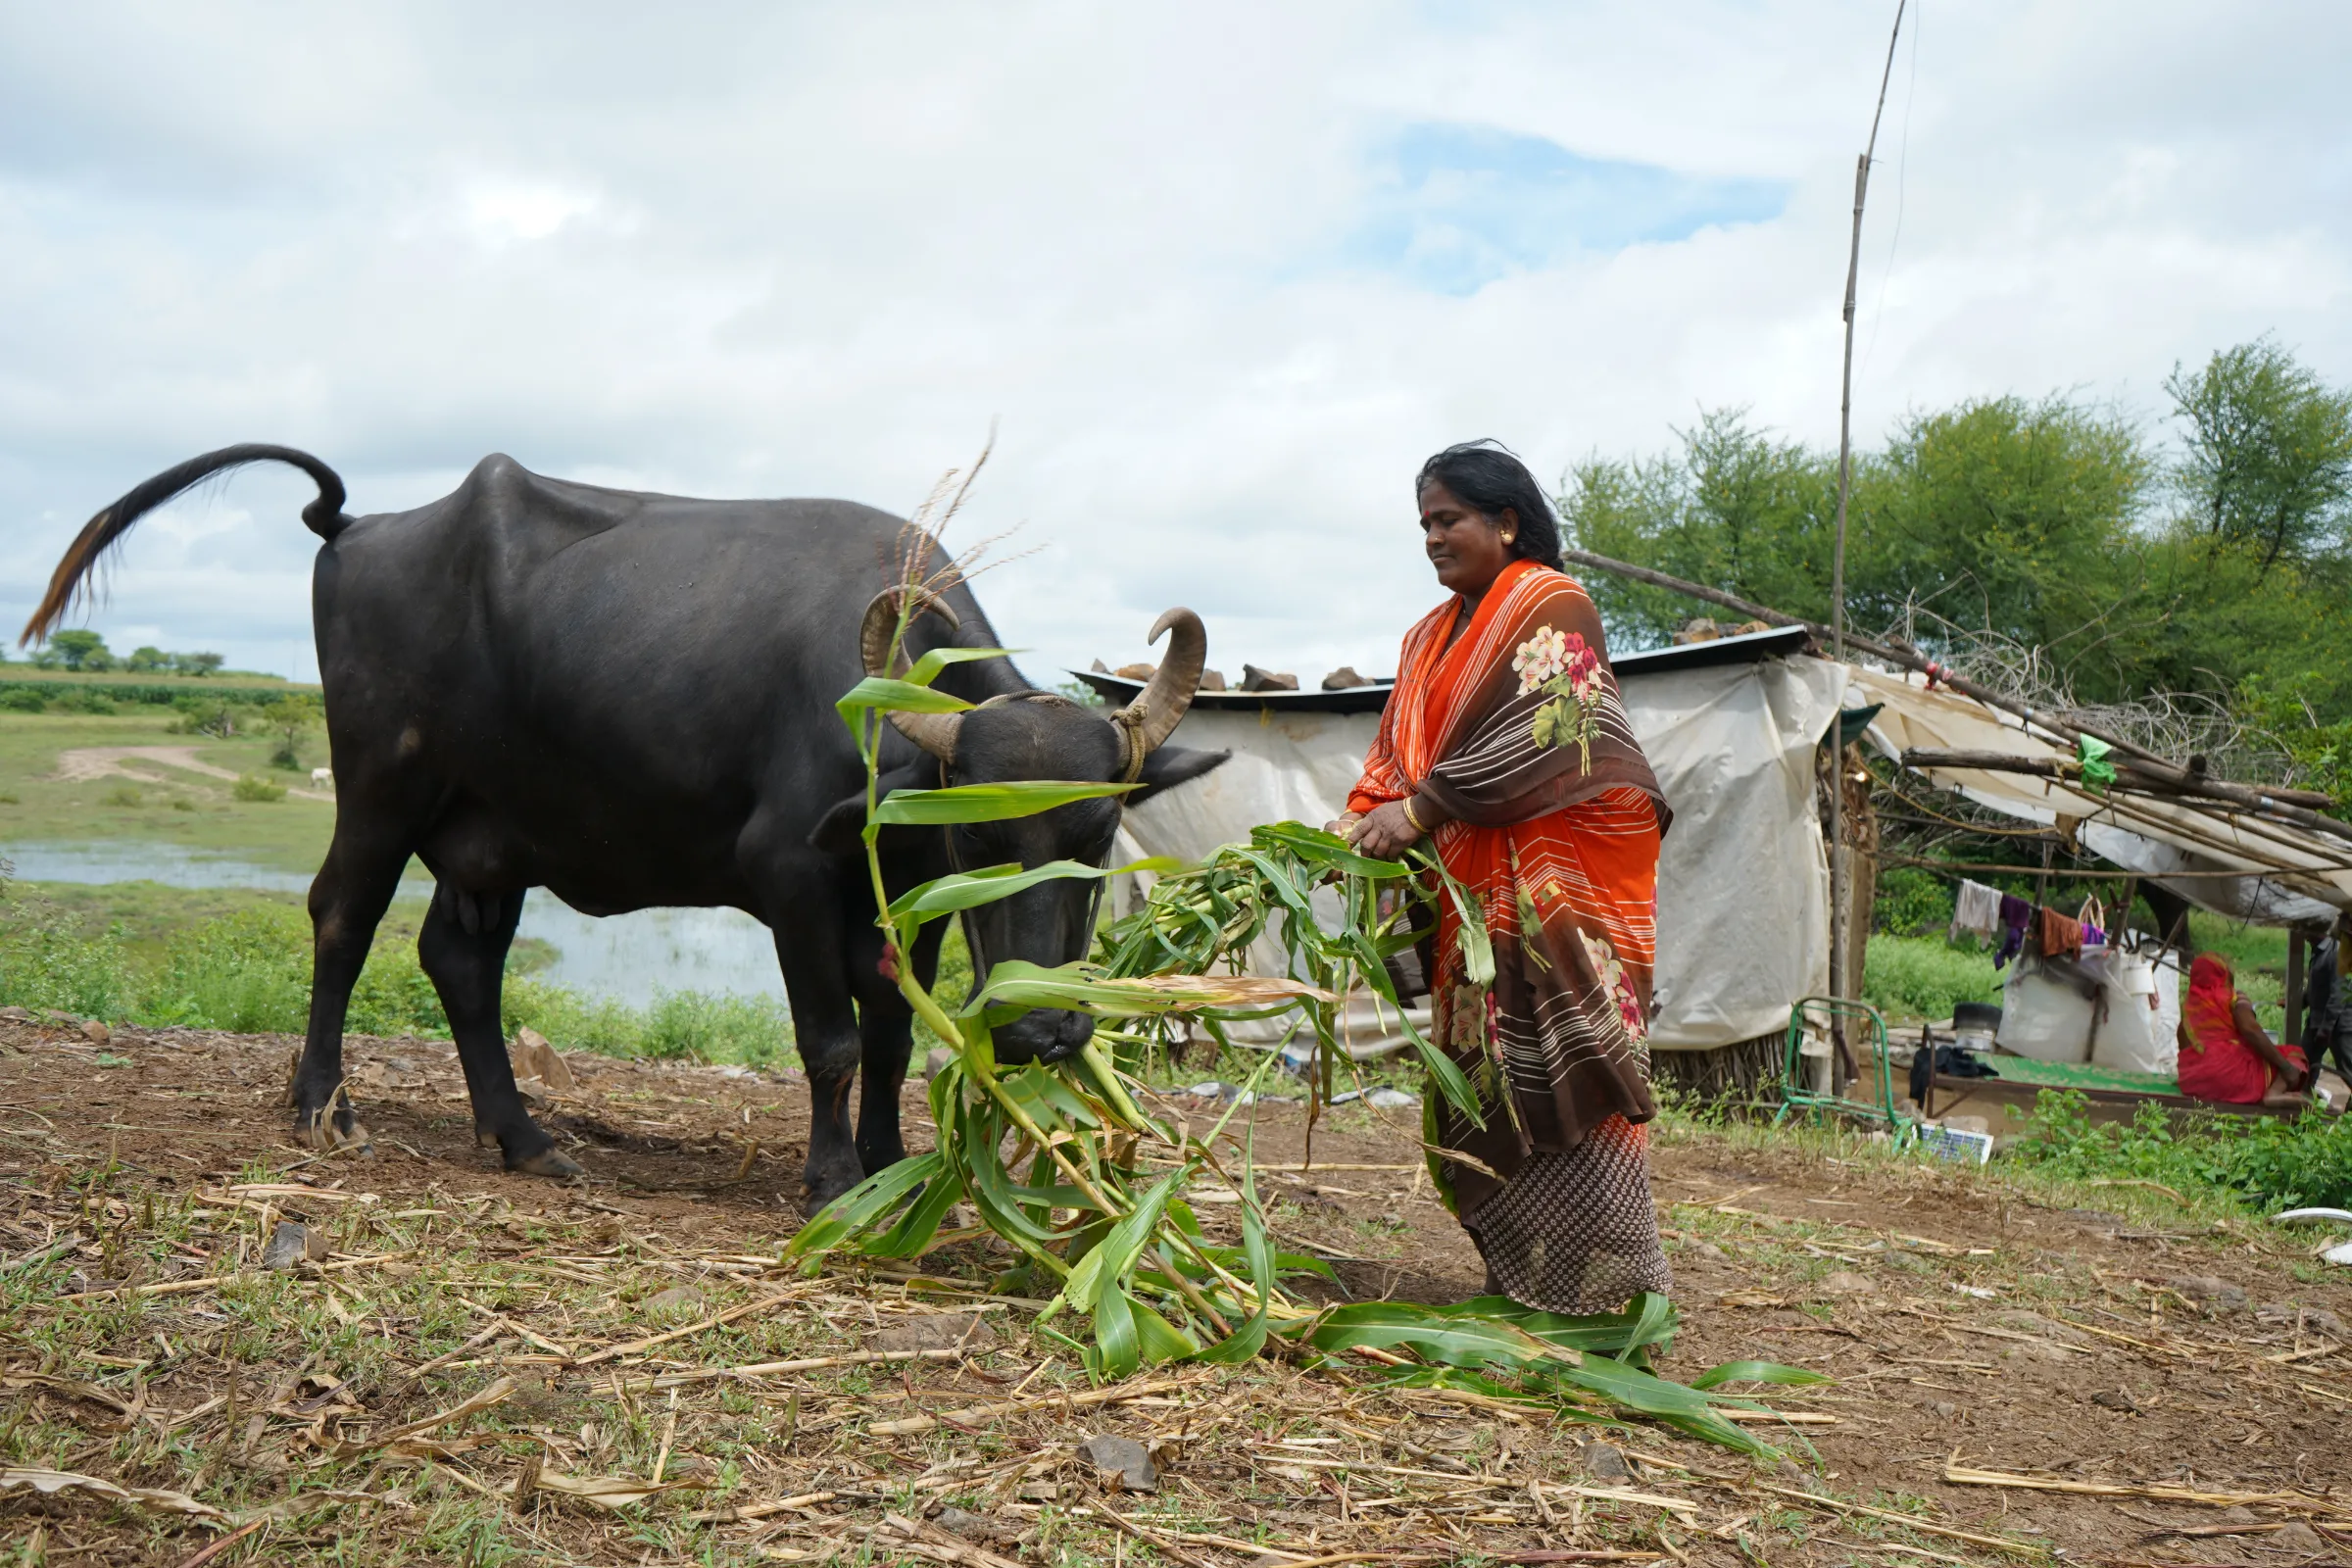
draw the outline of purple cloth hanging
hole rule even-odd
[[[2027,930],[2035,912],[2034,906],[2015,895],[2003,894],[2000,908],[2001,940],[1993,959],[1996,970],[2021,952]]]

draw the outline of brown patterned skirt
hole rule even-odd
[[[1530,1153],[1504,1186],[1462,1221],[1486,1261],[1492,1283],[1522,1305],[1570,1314],[1615,1310],[1640,1291],[1671,1292],[1671,1274],[1660,1245],[1646,1160],[1646,1130],[1620,1115],[1608,1117],[1568,1152]]]

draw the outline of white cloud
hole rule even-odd
[[[429,501],[492,449],[551,473],[697,494],[846,495],[904,512],[1001,416],[1004,434],[969,525],[1045,548],[985,579],[982,596],[1033,670],[1139,657],[1152,615],[1180,597],[1209,617],[1214,663],[1387,669],[1401,629],[1436,598],[1412,542],[1409,477],[1430,449],[1474,434],[1505,438],[1547,478],[1587,451],[1654,449],[1702,406],[1737,403],[1809,440],[1833,438],[1849,185],[1885,46],[1886,5],[1085,7],[576,8],[122,6],[16,10],[0,24],[0,618],[23,616],[73,530],[130,482],[199,450],[254,438],[309,447],[344,472],[356,511]],[[2079,387],[2151,413],[2172,363],[2272,329],[2334,380],[2352,380],[2351,154],[2334,80],[2352,15],[2328,5],[2010,4],[1929,8],[1897,62],[1865,250],[1861,430],[1958,396]],[[307,634],[305,485],[256,469],[134,535],[100,627],[277,668]],[[1398,186],[1395,151],[1413,129],[1526,151],[1527,161]],[[1433,253],[1477,264],[1434,276],[1410,264]]]

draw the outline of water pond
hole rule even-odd
[[[537,971],[538,977],[579,992],[644,1005],[659,993],[695,992],[784,998],[771,933],[759,921],[736,909],[657,908],[602,918],[580,914],[544,890],[534,890],[526,900],[517,936],[542,942],[556,954],[552,964]],[[0,850],[22,880],[89,884],[145,881],[180,888],[246,888],[278,892],[307,892],[312,877],[169,844],[122,843],[97,845],[8,845]],[[414,861],[400,891],[403,899],[429,897],[432,882]]]

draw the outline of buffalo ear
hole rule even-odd
[[[862,831],[865,824],[865,796],[861,790],[830,808],[808,836],[808,845],[822,853],[837,856],[857,855],[862,852]],[[930,788],[938,783],[938,764],[926,757],[922,761],[883,771],[876,780],[875,799],[879,801],[894,790]]]
[[[1231,754],[1163,745],[1146,759],[1139,782],[1143,786],[1124,797],[1126,805],[1133,806],[1163,790],[1175,787],[1205,774],[1229,760]]]

